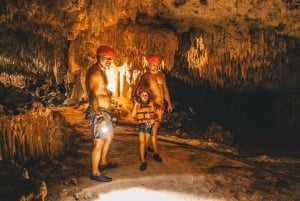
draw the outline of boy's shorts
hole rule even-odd
[[[150,134],[151,136],[152,132],[152,126],[148,126],[147,124],[143,123],[144,124],[139,124],[138,127],[138,132],[142,132],[146,134]]]

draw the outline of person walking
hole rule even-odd
[[[111,100],[112,92],[107,89],[108,81],[105,71],[110,67],[113,61],[115,54],[114,50],[110,46],[103,45],[98,48],[96,52],[97,56],[97,62],[91,66],[88,70],[86,74],[86,89],[88,97],[89,105],[86,112],[86,116],[90,124],[91,131],[93,139],[93,147],[91,153],[91,163],[92,173],[90,178],[97,181],[104,182],[109,182],[113,179],[102,173],[103,170],[117,167],[117,163],[108,163],[107,156],[114,134],[112,122],[112,117],[110,112]]]
[[[150,91],[148,88],[144,87],[140,87],[137,91],[138,96],[137,96],[132,112],[132,116],[136,121],[138,125],[138,131],[139,139],[140,147],[139,145],[141,164],[139,168],[142,172],[143,171],[147,168],[147,163],[145,159],[146,155],[146,150],[148,143],[149,140],[152,133],[152,128],[156,118],[155,114],[155,110],[154,103],[150,100],[151,96]]]
[[[158,130],[161,123],[163,119],[165,107],[165,102],[167,105],[167,111],[172,113],[173,108],[171,100],[164,73],[159,70],[159,66],[162,60],[158,54],[152,54],[147,57],[147,59],[149,66],[148,70],[143,74],[142,74],[140,79],[137,85],[139,87],[149,87],[155,107],[155,113],[157,117],[152,129],[152,138],[153,152],[154,152],[153,157],[156,162],[163,162],[158,152],[157,141]]]

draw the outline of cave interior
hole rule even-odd
[[[58,114],[50,114],[48,108],[72,105],[86,102],[85,79],[86,70],[96,61],[95,52],[98,46],[104,44],[112,46],[116,52],[116,58],[111,71],[114,96],[125,108],[125,118],[131,106],[132,91],[139,77],[148,68],[144,58],[154,52],[159,54],[164,58],[160,68],[166,75],[167,81],[174,107],[173,113],[188,112],[200,125],[197,129],[204,129],[214,121],[233,133],[237,144],[253,149],[257,146],[274,146],[287,147],[296,152],[299,145],[300,121],[300,2],[296,0],[257,1],[163,0],[152,0],[133,1],[127,0],[101,1],[85,1],[5,0],[0,2],[0,107],[1,135],[0,152],[1,160],[12,160],[30,157],[37,159],[40,155],[48,157],[57,156],[63,145],[51,145],[52,151],[42,151],[42,147],[36,149],[40,151],[13,153],[16,147],[8,143],[11,135],[28,135],[36,137],[32,132],[48,128],[26,112],[28,111],[43,116],[48,125],[58,126],[63,124]],[[188,130],[191,125],[185,124],[183,129]],[[38,128],[29,129],[26,123]]]

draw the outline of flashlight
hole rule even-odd
[[[109,129],[108,128],[106,125],[104,125],[101,127],[101,131],[104,133],[108,132]]]

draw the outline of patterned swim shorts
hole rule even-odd
[[[111,134],[113,131],[112,117],[111,117],[110,113],[106,110],[105,109],[101,110],[101,116],[97,116],[93,110],[92,107],[89,107],[86,112],[86,117],[90,124],[90,127],[93,138],[96,138],[107,139],[109,134]],[[105,125],[101,124],[104,119],[106,121]]]

